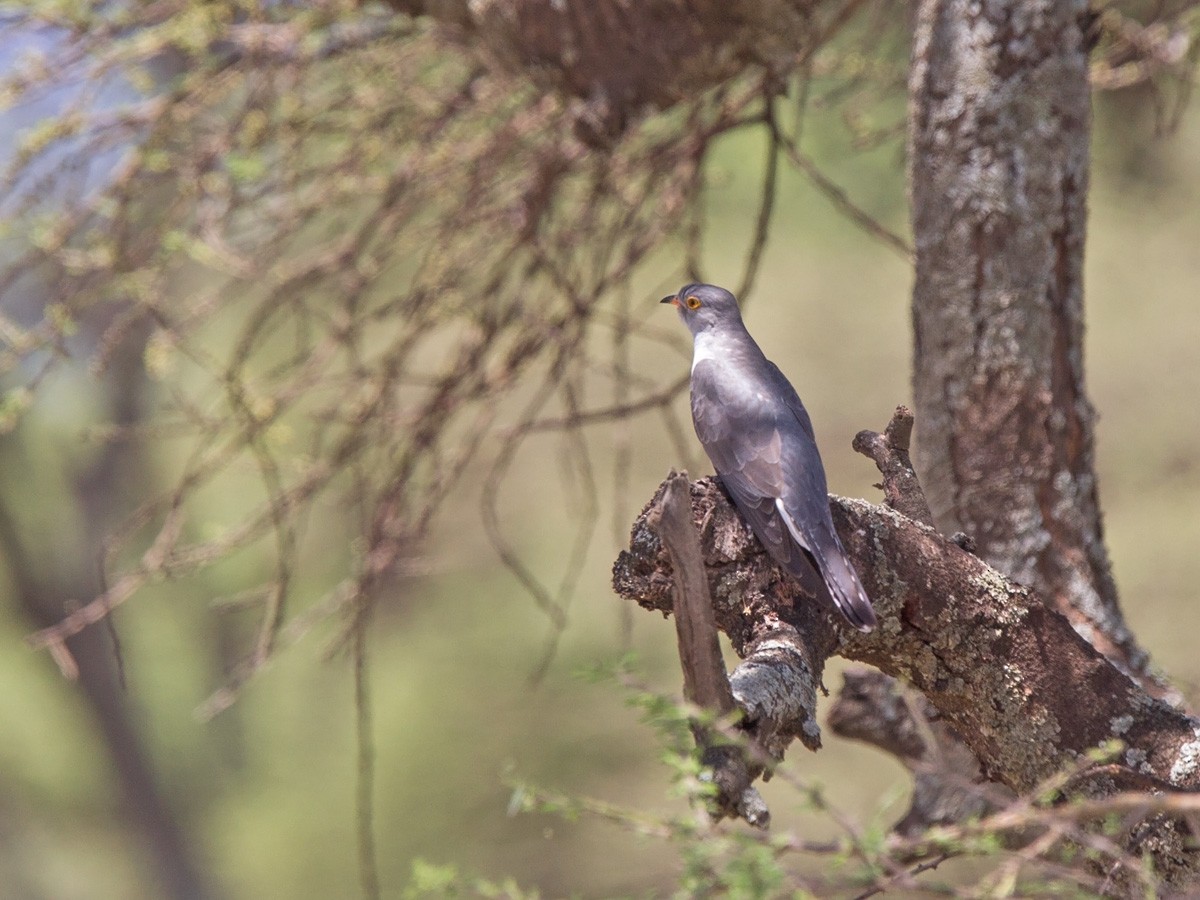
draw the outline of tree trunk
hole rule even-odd
[[[1083,369],[1083,258],[1089,166],[1090,95],[1085,31],[1088,2],[1045,0],[1024,4],[974,4],[961,0],[926,0],[920,7],[910,79],[909,169],[916,270],[913,301],[917,466],[937,525],[945,532],[964,531],[973,538],[980,556],[1012,578],[1037,590],[1100,650],[1130,672],[1143,675],[1148,661],[1124,623],[1105,548],[1094,467],[1094,413],[1086,394]]]
[[[64,645],[77,671],[80,693],[90,712],[97,737],[95,752],[106,751],[119,793],[119,807],[132,837],[140,839],[139,861],[147,865],[147,882],[155,884],[156,895],[174,900],[207,900],[224,896],[223,890],[201,863],[194,838],[163,781],[123,687],[113,639],[100,628],[92,628],[70,637]],[[0,493],[0,558],[13,582],[13,604],[35,628],[46,628],[63,619],[64,599],[94,596],[102,591],[93,570],[103,541],[122,502],[121,488],[145,461],[134,441],[125,436],[107,442],[74,478],[79,518],[86,533],[80,536],[81,551],[51,567],[42,566],[26,544],[7,497]],[[119,428],[131,429],[138,424],[145,399],[144,333],[139,332],[114,352],[108,385],[109,421]],[[0,459],[19,467],[21,463],[5,453]]]

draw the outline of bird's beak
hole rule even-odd
[[[661,303],[665,304],[669,303],[679,308],[679,301],[677,295],[672,295],[662,298]]]

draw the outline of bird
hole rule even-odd
[[[690,385],[691,407],[696,434],[733,503],[775,562],[823,601],[830,603],[854,628],[869,633],[878,624],[872,605],[832,523],[824,469],[810,418],[795,389],[775,364],[768,359],[744,325],[736,297],[728,290],[712,284],[690,283],[660,302],[673,304],[694,338]]]

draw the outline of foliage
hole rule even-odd
[[[433,898],[473,897],[482,898],[502,898],[506,900],[537,900],[540,896],[537,891],[527,892],[518,887],[512,879],[507,879],[501,883],[461,875],[454,866],[436,866],[421,860],[415,860],[413,866],[412,878],[403,895],[407,900],[424,897]]]
[[[930,826],[919,834],[902,836],[887,831],[893,812],[885,802],[867,828],[829,802],[820,786],[797,777],[785,763],[775,774],[790,790],[793,804],[837,824],[839,836],[827,841],[808,840],[794,833],[757,831],[711,819],[706,802],[712,788],[700,767],[696,749],[680,753],[680,734],[705,713],[644,687],[627,664],[613,670],[633,706],[643,711],[643,722],[655,731],[673,782],[689,801],[689,815],[657,816],[594,799],[567,795],[516,780],[512,808],[526,814],[544,814],[572,820],[592,816],[670,846],[679,860],[678,895],[754,898],[853,896],[864,898],[895,890],[921,891],[925,895],[1000,897],[1098,896],[1120,891],[1156,896],[1160,888],[1149,860],[1130,856],[1121,846],[1121,835],[1134,825],[1137,813],[1173,811],[1187,815],[1200,808],[1200,799],[1189,792],[1125,793],[1091,801],[1082,789],[1089,780],[1107,778],[1126,749],[1117,741],[1101,747],[1021,797],[1009,798],[995,812],[953,825]],[[948,863],[952,873],[942,880],[931,874]],[[982,783],[973,788],[985,796],[995,788]]]

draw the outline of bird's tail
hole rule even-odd
[[[877,626],[877,620],[870,601],[855,571],[839,541],[832,553],[823,550],[816,555],[819,568],[837,611],[853,626],[864,633],[872,631]]]

